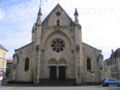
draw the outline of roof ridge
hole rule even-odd
[[[0,48],[6,51],[9,51],[1,44],[0,43]]]

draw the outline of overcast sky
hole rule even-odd
[[[82,30],[83,42],[87,43],[88,44],[101,50],[102,50],[102,54],[104,55],[104,59],[109,57],[111,53],[111,49],[113,49],[115,50],[120,47],[120,0],[42,0],[42,20],[46,19],[45,18],[56,5],[57,3],[61,3],[60,4],[72,19],[74,20],[74,12],[75,8],[77,8],[79,13],[79,21],[82,26]],[[8,50],[9,50],[7,59],[12,59],[13,54],[15,49],[19,48],[31,42],[31,33],[32,27],[36,20],[39,7],[39,1],[41,0],[0,0],[0,44],[4,45]]]

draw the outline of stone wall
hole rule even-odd
[[[16,55],[18,55],[18,58],[16,58],[16,56],[13,58],[14,60],[13,64],[15,65],[13,73],[13,79],[17,81],[32,81],[33,79],[33,71],[34,67],[35,55],[34,57],[32,51],[33,53],[33,46],[31,43],[31,45],[21,48],[17,50],[16,51]],[[24,70],[25,66],[25,59],[28,58],[29,58],[29,70],[27,71]]]
[[[98,58],[101,53],[101,51],[94,48],[84,43],[83,44],[83,53],[84,67],[84,81],[83,82],[87,83],[91,83],[100,82],[101,80],[101,78],[100,75],[101,77],[100,72],[99,62]],[[91,62],[91,70],[87,70],[87,58],[90,58]]]
[[[75,65],[74,50],[74,38],[72,38],[72,34],[75,32],[71,33],[70,34],[70,29],[68,28],[62,27],[61,26],[59,30],[55,30],[54,28],[47,28],[43,27],[42,40],[42,50],[43,48],[41,59],[41,72],[40,70],[41,74],[41,78],[49,78],[49,67],[48,63],[51,59],[55,59],[58,63],[60,59],[64,59],[67,63],[66,68],[67,66],[66,72],[66,76],[68,79],[72,79],[75,78]],[[65,47],[63,51],[59,53],[56,53],[56,52],[52,50],[51,45],[52,40],[57,39],[55,38],[59,38],[62,39],[65,43]],[[56,65],[59,66],[59,64]]]

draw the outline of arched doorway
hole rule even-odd
[[[59,69],[58,67],[59,71],[59,81],[65,81],[66,79],[66,66],[67,62],[63,59],[60,59],[58,63],[59,65]]]
[[[65,81],[66,79],[66,66],[59,66],[59,81]]]
[[[50,66],[50,80],[53,81],[57,80],[57,75],[56,72],[57,74],[57,70],[56,66]]]
[[[49,78],[52,82],[53,81],[57,80],[57,68],[56,64],[57,66],[57,61],[54,59],[53,59],[48,62],[49,66],[49,73],[50,71],[49,75],[50,73]]]

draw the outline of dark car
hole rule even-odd
[[[105,86],[113,85],[120,86],[120,81],[115,78],[107,78],[103,80],[102,85]]]

